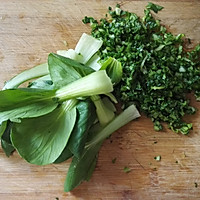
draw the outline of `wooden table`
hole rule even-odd
[[[63,193],[63,186],[69,162],[57,165],[39,166],[28,164],[15,153],[12,157],[7,158],[0,148],[0,199],[5,200],[54,200],[59,198],[59,200],[72,200],[76,199],[93,200],[163,200],[171,199],[176,200],[184,199],[189,200],[200,199],[200,110],[195,115],[187,117],[188,121],[193,122],[194,130],[187,136],[173,133],[166,128],[161,132],[154,132],[152,124],[150,120],[143,116],[139,119],[130,123],[118,131],[108,140],[104,144],[100,152],[97,166],[90,182],[86,182],[70,193]],[[10,1],[0,0],[0,88],[2,88],[4,82],[23,70],[46,61],[48,54],[59,49],[74,48],[76,43],[83,32],[90,32],[89,27],[80,22],[85,15],[97,18],[103,17],[107,10],[108,6],[115,6],[118,1],[112,0],[36,0],[16,0]],[[167,0],[165,1],[156,1],[166,8],[156,16],[174,33],[185,33],[195,45],[200,39],[200,0]],[[136,13],[141,16],[147,1],[121,1],[122,8]],[[130,168],[132,172],[126,173],[122,170],[126,166]],[[196,103],[193,98],[191,103],[200,109],[200,103]],[[159,162],[153,158],[161,154],[161,161]],[[116,158],[116,163],[112,163],[113,158]]]

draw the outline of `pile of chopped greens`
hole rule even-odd
[[[125,107],[134,102],[140,110],[153,120],[155,130],[161,130],[162,126],[161,122],[166,122],[173,131],[188,134],[190,129],[192,129],[192,124],[184,122],[182,118],[186,114],[193,114],[196,110],[194,107],[190,106],[189,101],[185,95],[193,91],[198,101],[200,97],[200,45],[197,45],[190,53],[186,48],[187,42],[190,43],[190,40],[186,41],[183,34],[173,35],[152,15],[152,11],[156,13],[164,8],[149,2],[144,11],[144,17],[140,18],[135,14],[121,9],[118,4],[114,10],[109,6],[108,14],[98,22],[98,21],[91,17],[85,17],[83,20],[84,23],[90,23],[92,30],[91,35],[103,41],[103,44],[99,51],[99,54],[102,60],[112,57],[121,62],[123,70],[123,74],[121,82],[115,88],[114,92],[116,96]]]
[[[2,91],[0,91],[0,129],[1,145],[7,156],[10,156],[15,149],[28,163],[39,165],[45,165],[53,163],[60,163],[72,158],[64,186],[64,191],[70,191],[77,186],[84,180],[89,180],[95,168],[98,153],[103,141],[118,129],[132,120],[140,116],[135,106],[131,105],[119,114],[116,114],[115,104],[117,103],[115,96],[111,93],[113,90],[113,86],[120,82],[122,75],[122,67],[118,60],[110,57],[101,65],[98,62],[99,58],[96,54],[103,42],[95,38],[84,33],[77,44],[75,50],[71,49],[58,51],[57,54],[51,52],[48,57],[48,62],[32,68],[19,74],[6,83]],[[31,81],[26,88],[19,87],[24,82]]]

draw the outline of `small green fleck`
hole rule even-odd
[[[160,161],[161,160],[161,156],[159,155],[160,156],[156,156],[153,158],[157,161]]]
[[[129,167],[125,166],[123,170],[125,173],[129,173],[131,170]]]
[[[177,159],[175,163],[178,163]]]
[[[117,162],[116,161],[117,158],[116,157],[112,159],[112,162],[113,164]]]
[[[154,141],[154,144],[157,144],[157,141]]]
[[[198,183],[196,182],[194,184],[196,189],[198,187]]]

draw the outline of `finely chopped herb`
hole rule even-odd
[[[188,52],[186,48],[187,43],[192,41],[184,39],[184,34],[173,35],[152,15],[152,11],[156,13],[164,8],[163,7],[149,2],[144,11],[144,17],[140,18],[135,14],[131,12],[122,10],[118,4],[114,10],[110,6],[105,17],[98,21],[91,17],[85,17],[83,20],[84,23],[90,23],[92,36],[103,40],[103,44],[99,51],[99,55],[103,60],[109,57],[113,57],[122,63],[123,71],[122,81],[116,86],[114,92],[117,97],[125,107],[134,102],[140,110],[146,114],[154,122],[154,129],[158,131],[162,129],[162,122],[166,122],[173,131],[188,134],[192,128],[192,124],[186,122],[182,119],[184,115],[195,113],[196,109],[190,105],[190,101],[185,95],[193,91],[197,100],[200,100],[200,45],[197,45],[192,51]]]

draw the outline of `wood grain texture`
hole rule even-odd
[[[0,147],[0,200],[55,200],[55,198],[71,200],[81,199],[86,200],[165,200],[169,199],[176,200],[195,200],[200,199],[200,127],[199,123],[200,119],[200,110],[195,115],[187,117],[187,120],[193,123],[195,129],[187,136],[173,133],[166,128],[161,132],[154,132],[152,122],[144,116],[137,120],[130,123],[116,132],[111,138],[104,143],[99,155],[97,166],[90,182],[86,182],[70,193],[63,193],[63,186],[69,162],[62,163],[57,165],[39,166],[28,164],[15,153],[12,157],[7,158]],[[68,48],[73,48],[83,32],[90,32],[89,27],[80,22],[85,15],[97,18],[103,17],[107,10],[107,6],[114,6],[119,2],[123,8],[134,12],[141,16],[147,1],[83,0],[84,1],[72,0],[24,0],[6,1],[0,0],[0,88],[2,88],[4,82],[21,71],[40,63],[45,62],[49,53],[54,52],[59,49],[67,49],[63,41],[67,41]],[[156,16],[175,34],[184,33],[190,38],[195,45],[200,39],[200,0],[171,0],[161,1],[158,3],[166,8]],[[123,169],[127,165],[132,171],[128,173],[124,173]],[[191,99],[193,105],[200,109],[200,104]],[[161,162],[155,161],[153,157],[161,155]],[[111,162],[116,157],[116,164]],[[196,182],[199,187],[194,187]]]

